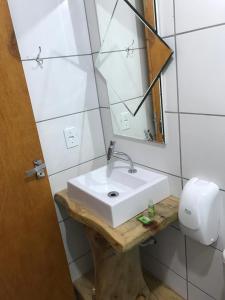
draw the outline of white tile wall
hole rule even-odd
[[[60,228],[64,245],[68,263],[72,262],[83,255],[85,253],[89,251],[89,244],[87,239],[86,238],[84,229],[82,224],[77,222],[70,218],[69,218],[59,223]]]
[[[100,37],[99,32],[97,15],[97,11],[95,3],[96,0],[84,0],[86,11],[88,26],[90,34],[90,36],[91,48],[93,53],[99,51],[100,49]],[[107,2],[105,1],[105,3],[111,3],[107,1]]]
[[[147,90],[148,86],[147,82],[144,81],[143,78],[147,78],[146,73],[145,62],[146,64],[145,50],[141,49],[136,50],[128,57],[126,51],[118,52],[108,53],[100,54],[97,58],[95,62],[97,68],[100,73],[105,80],[110,89],[109,90],[109,95],[110,103],[117,102],[124,100],[135,98],[139,97],[144,95]],[[112,69],[111,66],[116,67]],[[118,73],[115,74],[116,70]],[[123,83],[126,82],[126,84]]]
[[[167,111],[177,112],[178,108],[177,97],[177,90],[176,69],[176,54],[175,43],[175,39],[176,38],[173,37],[169,38],[164,38],[165,42],[169,45],[174,52],[173,56],[164,70],[161,76],[162,90],[162,97],[164,106],[164,110]]]
[[[165,37],[167,36],[174,35],[174,13],[173,0],[166,0],[168,1],[162,0],[156,0],[156,8],[158,15],[157,24],[158,22],[158,32],[161,37]]]
[[[221,201],[220,206],[221,204],[220,213],[220,222],[219,237],[217,241],[213,246],[219,250],[222,251],[225,249],[225,217],[224,219],[225,213],[225,193],[221,191],[220,193]]]
[[[224,79],[225,75],[225,59],[224,61],[225,44],[222,37],[225,35],[225,25],[223,26],[215,27],[178,36],[177,39],[178,74],[179,82],[180,106],[180,111],[187,112],[213,114],[221,114],[225,115],[224,95],[225,91]]]
[[[145,134],[144,129],[149,129],[152,133],[153,131],[153,122],[150,122],[148,115],[152,114],[151,113],[151,108],[150,101],[146,100],[144,104],[143,104],[135,118],[130,114],[129,114],[126,107],[125,107],[123,103],[118,103],[110,106],[111,117],[113,122],[113,132],[118,135],[130,136],[131,137],[133,136],[142,140],[146,138]],[[133,113],[137,108],[143,98],[141,97],[139,98],[133,99],[126,102],[126,104]],[[127,119],[129,123],[129,127],[126,131],[121,128],[121,114],[123,113],[128,113]]]
[[[99,29],[100,39],[102,41],[107,31],[108,26],[116,3],[117,3],[117,0],[108,1],[102,0],[95,0],[95,3],[98,20],[98,25]],[[119,4],[123,3],[121,2],[123,1],[119,0]]]
[[[87,273],[93,269],[93,261],[91,253],[89,251],[89,253],[85,255],[73,262],[69,264],[70,271],[71,275],[72,281],[74,281],[82,276],[82,275]]]
[[[30,95],[32,102],[33,109],[36,121],[44,120],[83,111],[99,107],[96,89],[92,58],[89,54],[88,56],[79,56],[44,60],[43,68],[40,68],[35,61],[24,61],[23,64]]]
[[[101,74],[101,73],[96,70],[98,69],[95,69],[96,83],[98,92],[99,100],[100,107],[109,107],[109,92],[104,78]],[[94,63],[96,62],[98,55],[99,54],[95,54],[93,55],[94,59]]]
[[[47,0],[34,1],[28,0],[22,0],[18,1],[12,0],[8,0],[9,4],[20,52],[22,59],[36,58],[38,51],[38,47],[42,46],[42,57],[54,57],[81,54],[86,54],[91,52],[90,44],[83,0]]]
[[[168,228],[161,232],[155,236],[157,243],[142,249],[142,252],[145,256],[149,254],[150,255],[158,260],[163,264],[169,268],[184,279],[186,278],[185,257],[185,242],[184,237],[182,233],[176,229],[169,226]]]
[[[144,31],[144,25],[142,21],[135,15],[130,7],[122,0],[118,0],[115,10],[111,5],[114,0],[109,2],[107,5],[99,2],[104,2],[102,1],[96,0],[98,4],[97,7],[98,20],[102,23],[99,24],[99,30],[102,43],[101,50],[105,52],[119,50],[124,50],[132,44],[132,48],[141,48],[145,47],[145,39],[144,34],[139,34]],[[138,2],[131,0],[130,2],[138,9]],[[103,27],[102,21],[108,20]],[[113,15],[112,20],[111,17],[112,13]],[[107,18],[110,16],[110,19]],[[113,10],[110,9],[113,8]],[[129,24],[129,26],[126,25]]]
[[[202,291],[196,287],[194,286],[190,283],[188,283],[188,290],[189,300],[211,300],[215,299],[206,294]]]
[[[163,37],[169,36],[174,34],[174,17],[173,0],[166,0],[168,1],[160,0],[156,0],[156,10],[160,16],[158,20],[158,28],[159,34]],[[100,0],[92,0],[86,5],[90,7],[93,5],[93,1],[95,1],[96,5],[96,9],[98,17],[98,23],[100,30],[100,36],[102,41],[107,30],[116,2],[116,0],[106,1]],[[125,24],[129,24],[129,18],[133,18],[133,16],[127,8],[126,4],[120,0],[118,3],[118,8],[116,14],[117,19],[121,17],[122,22],[121,23]],[[90,22],[94,25],[93,14],[90,18]],[[134,0],[129,1],[138,8]],[[124,26],[124,29],[129,29]],[[129,31],[132,32],[131,27]],[[128,38],[126,34],[125,39]],[[98,39],[98,37],[95,38]]]
[[[223,136],[225,137],[225,118],[223,117],[199,115],[181,115],[181,136],[182,156],[183,176],[187,178],[191,178],[195,176],[198,176],[207,180],[215,181],[221,188],[225,189],[225,174],[223,166],[225,163],[224,148],[225,150],[225,140]]]
[[[219,251],[211,247],[207,247],[203,246],[198,243],[188,239],[187,242],[187,248],[188,270],[188,275],[189,281],[212,297],[218,300],[222,300],[225,299],[225,284],[224,286],[225,279],[224,266],[222,260],[222,253]]]
[[[105,154],[104,142],[102,134],[102,130],[99,109],[94,110],[65,117],[63,117],[39,123],[37,124],[40,139],[49,175],[50,175],[75,166]],[[67,149],[64,136],[64,128],[75,127],[79,138],[79,146],[73,148]]]
[[[169,287],[179,294],[180,295],[185,299],[187,299],[187,285],[186,280],[181,277],[160,262],[156,259],[149,255],[143,255],[142,258],[143,268],[150,272],[157,278],[162,281]],[[164,300],[168,300],[170,299],[166,299]]]
[[[225,22],[225,2],[222,0],[175,0],[176,14],[176,20],[177,32],[184,32],[190,30],[198,29],[204,27],[211,26]]]

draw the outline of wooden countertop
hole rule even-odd
[[[113,228],[110,226],[103,220],[95,215],[90,211],[68,196],[67,190],[63,190],[55,195],[55,200],[63,205],[66,209],[69,215],[74,219],[93,229],[104,237],[115,250],[120,253],[125,252],[129,250],[140,243],[153,236],[165,228],[170,224],[177,220],[178,216],[178,207],[179,199],[173,196],[167,198],[159,203],[155,205],[156,211],[156,215],[153,220],[151,226],[147,227],[143,226],[140,222],[136,220],[136,217],[133,218],[116,228]]]

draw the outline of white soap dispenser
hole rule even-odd
[[[209,245],[213,243],[217,240],[219,233],[219,217],[220,213],[219,192],[219,187],[215,183],[202,180],[195,178],[191,178],[185,186],[182,193],[180,202],[179,207],[179,212],[178,214],[182,232],[186,235],[195,240],[205,245]]]

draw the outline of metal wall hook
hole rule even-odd
[[[150,237],[150,238],[146,240],[140,244],[140,247],[144,247],[142,248],[152,245],[156,245],[157,244],[157,240],[153,237]]]
[[[40,58],[42,50],[41,46],[37,47],[39,48],[39,51],[37,56],[35,60],[40,68],[43,68],[43,64],[44,62],[42,58]]]
[[[133,39],[132,43],[124,50],[127,52],[127,57],[126,55],[127,59],[130,55],[132,55],[134,51],[134,47],[133,47],[135,42]]]

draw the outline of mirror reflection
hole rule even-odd
[[[98,72],[98,76],[107,88],[110,108],[113,126],[114,134],[143,140],[151,142],[153,141],[163,143],[165,138],[164,133],[163,115],[161,93],[160,75],[172,55],[172,51],[169,47],[158,35],[156,29],[156,8],[154,4],[154,0],[112,0],[108,1],[100,0],[96,0],[96,4],[101,42],[101,48],[99,53],[95,62],[95,66]]]

